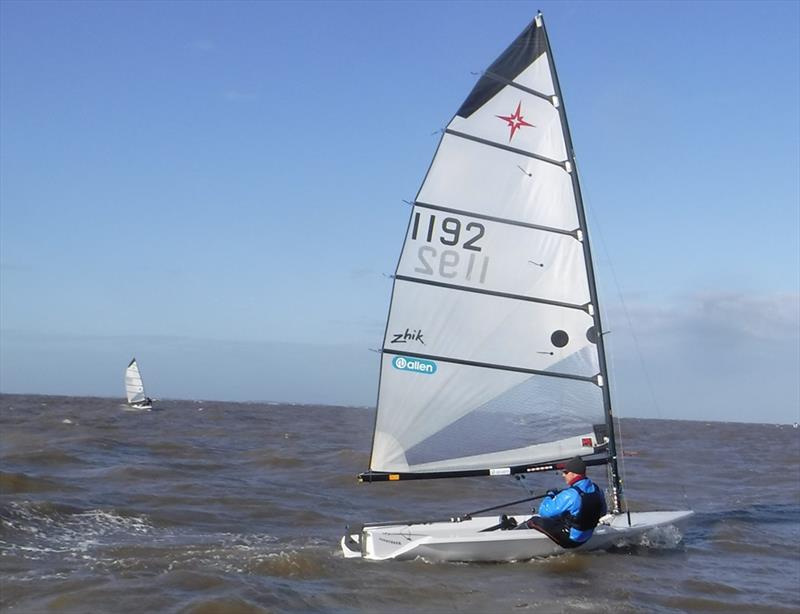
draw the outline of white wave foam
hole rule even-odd
[[[640,535],[629,538],[622,538],[613,545],[617,548],[642,548],[660,550],[664,550],[673,549],[680,545],[683,539],[681,531],[677,527],[670,525],[653,528]]]
[[[29,558],[40,559],[50,555],[59,554],[68,559],[87,558],[85,554],[97,546],[109,543],[118,543],[120,536],[149,534],[154,530],[146,516],[124,516],[112,511],[97,509],[73,514],[44,510],[41,505],[27,501],[9,503],[9,516],[2,519],[3,527],[29,536],[25,543],[1,541],[4,552],[15,553]]]
[[[638,545],[653,549],[672,549],[678,546],[683,541],[683,536],[680,530],[676,526],[669,525],[667,526],[657,527],[643,534],[641,537]]]

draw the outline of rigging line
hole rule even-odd
[[[616,422],[615,427],[615,433],[618,442],[617,451],[618,456],[617,461],[619,471],[619,475],[624,491],[626,487],[627,473],[626,468],[624,434],[622,427],[621,420],[623,411],[619,410],[619,406],[615,406],[615,414],[613,418]],[[614,369],[614,358],[609,358],[609,365],[612,370]],[[626,497],[625,504],[625,509],[630,513],[629,501]],[[610,387],[612,384],[616,389],[616,382],[609,382]],[[609,379],[616,379],[609,374]]]
[[[592,220],[592,227],[597,231],[617,293],[630,330],[636,352],[652,402],[659,417],[662,418],[662,413],[655,394],[654,388],[650,374],[646,367],[637,334],[633,326],[632,319],[623,295],[610,252],[599,219],[592,208],[588,207],[588,213]],[[624,485],[627,478],[626,464],[624,452],[625,447],[621,422],[622,412],[617,410],[617,432],[620,450],[618,462],[623,483]],[[615,380],[608,385],[616,387],[616,367],[612,364],[616,362],[612,353],[611,358],[612,368],[608,378]],[[628,506],[628,514],[631,511]]]
[[[548,95],[522,85],[513,81],[491,72],[487,71],[482,74],[487,78],[503,84],[525,92],[540,98],[548,102],[557,107],[557,104],[554,103],[555,95]]]
[[[527,302],[531,302],[541,304],[577,310],[589,313],[589,303],[582,305],[575,304],[509,293],[489,290],[425,279],[417,278],[399,274],[394,277],[398,280],[434,286],[452,290],[469,292]]]
[[[505,503],[471,512],[469,512],[458,518],[461,519],[471,519],[472,516],[486,512],[495,510],[525,502],[542,499],[548,496],[548,492],[543,494],[537,495]]]
[[[618,404],[615,408],[615,414],[612,419],[617,420],[614,428],[618,442],[617,463],[623,492],[626,486],[627,474],[626,469],[624,435],[621,420],[624,413]],[[610,269],[618,294],[623,305],[623,309],[627,312],[621,293],[616,274],[604,236],[601,226],[593,209],[584,203],[584,210],[591,219],[592,228],[595,229]],[[606,352],[606,359],[609,364],[607,375],[609,379],[608,386],[616,388],[616,362],[614,352]],[[629,504],[626,499],[625,506],[630,513]],[[604,315],[603,319],[608,323],[608,318]],[[601,335],[606,333],[599,331]]]
[[[459,523],[472,520],[474,515],[507,507],[524,502],[542,499],[548,496],[546,492],[545,494],[536,495],[510,502],[505,503],[475,511],[469,512],[456,516],[434,520],[409,520],[362,523],[352,526],[352,529],[357,532],[363,531],[366,528],[372,528],[384,526],[403,525],[428,524],[443,522]]]
[[[598,376],[587,376],[557,372],[546,371],[499,364],[465,360],[456,358],[401,351],[384,348],[382,353],[398,356],[424,359],[462,365],[521,373],[589,382],[598,385]]]
[[[620,471],[620,475],[623,485],[624,485],[627,478],[625,457],[624,452],[625,448],[624,439],[624,434],[622,428],[621,419],[624,412],[617,405],[614,418],[616,421],[615,431],[619,443],[618,450],[618,466]],[[609,352],[607,358],[609,365],[608,375],[609,377],[609,385],[616,389],[616,360],[613,352]],[[626,508],[629,513],[630,510],[628,501],[626,498]]]
[[[656,397],[653,382],[645,363],[641,345],[621,289],[614,265],[597,216],[590,210],[592,218],[592,226],[598,230],[598,234],[608,263],[608,267],[611,272],[615,287],[629,327],[636,351],[640,366],[644,375],[648,390],[652,401],[658,415],[659,419],[663,419],[661,409]]]
[[[478,137],[447,128],[445,133],[491,147],[532,158],[557,166],[570,173],[569,166],[567,161],[559,161],[530,152]]]
[[[421,201],[414,201],[413,205],[422,208],[456,214],[484,220],[547,232],[556,233],[571,236],[578,239],[578,233],[579,229],[569,230],[546,226],[495,216],[437,205],[432,204]]]
[[[513,478],[531,497],[534,493],[534,489],[529,487],[527,483],[525,474],[514,474]]]

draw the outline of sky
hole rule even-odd
[[[445,127],[478,77],[541,9],[545,16],[570,122],[596,261],[617,416],[788,423],[800,418],[800,2],[20,2],[0,1],[0,392],[122,397],[123,369],[135,354],[151,397],[374,406],[379,356],[394,273],[413,200]]]

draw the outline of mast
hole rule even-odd
[[[556,96],[558,101],[558,110],[566,143],[568,161],[571,166],[570,173],[576,201],[580,227],[583,232],[582,242],[584,258],[588,277],[590,297],[594,310],[593,317],[596,334],[603,403],[609,439],[608,446],[612,504],[614,513],[621,513],[623,509],[623,490],[618,468],[615,431],[610,392],[610,387],[604,343],[604,338],[588,230],[571,135],[568,124],[564,99],[562,94],[551,47],[544,22],[543,14],[539,12],[535,18],[537,26],[542,28],[545,38],[549,64]]]

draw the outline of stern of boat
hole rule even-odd
[[[361,532],[351,533],[349,527],[346,527],[345,533],[342,537],[340,542],[343,554],[345,558],[363,558],[361,541],[363,535]]]

